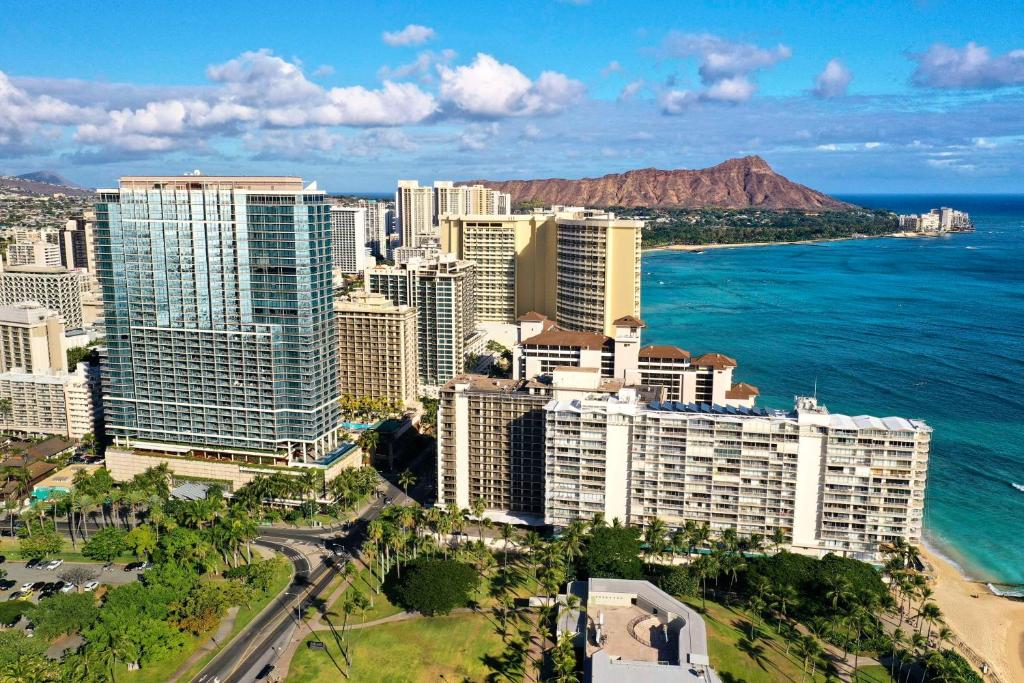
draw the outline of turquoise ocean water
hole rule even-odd
[[[881,239],[713,250],[702,253],[654,252],[644,255],[642,316],[647,324],[644,343],[672,343],[695,353],[718,351],[736,358],[740,365],[734,376],[761,388],[760,405],[791,409],[793,395],[812,393],[816,382],[819,399],[833,412],[924,418],[934,429],[926,508],[926,533],[929,544],[959,564],[972,578],[1024,587],[1024,196],[843,196],[861,205],[915,213],[947,205],[971,212],[977,232],[930,239]]]

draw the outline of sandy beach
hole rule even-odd
[[[714,249],[724,249],[789,245],[800,245],[857,240],[888,238],[911,238],[928,237],[920,233],[908,232],[899,232],[890,234],[874,235],[862,235],[837,238],[788,241],[760,242],[732,243],[697,245],[672,245],[643,249],[644,253],[664,251],[678,251],[693,252]]]
[[[959,638],[988,662],[1004,683],[1024,682],[1024,602],[1007,599],[992,594],[984,583],[967,580],[956,566],[930,549],[924,549],[923,554],[933,569],[935,576],[933,600],[940,608],[948,625]]]

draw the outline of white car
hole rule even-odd
[[[54,570],[60,567],[64,562],[62,559],[55,559],[47,563],[45,567],[46,570]]]
[[[100,585],[98,581],[93,580],[86,582],[83,586],[83,591],[89,592],[94,591]]]
[[[31,581],[30,581],[23,583],[21,586],[21,591],[25,591],[31,589],[35,582]]]
[[[76,589],[76,584],[68,582],[59,590],[63,593],[68,593]]]

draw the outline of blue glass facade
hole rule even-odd
[[[109,433],[120,443],[167,441],[211,449],[285,451],[291,461],[310,461],[332,449],[339,419],[329,209],[323,192],[302,191],[299,179],[260,179],[202,177],[124,178],[118,191],[101,192],[96,212],[97,269],[103,292],[107,332],[106,415]]]

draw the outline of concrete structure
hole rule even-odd
[[[878,560],[880,545],[899,539],[918,544],[921,539],[924,497],[931,429],[922,422],[897,418],[833,415],[811,398],[798,398],[793,412],[643,401],[626,389],[615,396],[600,396],[578,401],[551,400],[546,410],[546,522],[558,526],[599,513],[641,526],[656,516],[675,529],[687,521],[706,522],[715,530],[731,528],[744,535],[756,533],[767,536],[777,528],[785,529],[794,549],[819,554],[834,552],[866,560]]]
[[[82,216],[69,219],[63,229],[59,232],[58,245],[60,252],[60,264],[71,270],[85,270],[91,273],[95,273],[94,215],[93,211],[85,211]]]
[[[578,649],[585,651],[584,680],[588,683],[721,683],[710,663],[706,627],[701,616],[688,606],[646,581],[593,578],[586,582],[578,581],[569,584],[568,593],[580,598],[580,608],[569,608],[567,596],[561,596],[556,634],[574,634]]]
[[[964,232],[973,230],[973,224],[968,213],[960,211],[947,207],[941,207],[920,215],[916,214],[901,215],[898,217],[900,229],[925,233]]]
[[[440,220],[440,243],[443,250],[477,263],[479,273],[478,290],[482,319],[489,322],[510,323],[523,314],[534,311],[558,320],[566,329],[611,334],[614,321],[625,316],[640,316],[640,242],[642,221],[622,220],[609,213],[573,208],[557,207],[551,211],[520,215],[488,216],[480,215],[442,216]]]
[[[80,274],[59,266],[24,265],[8,268],[0,273],[0,305],[12,305],[28,301],[35,302],[60,314],[68,330],[80,329],[83,325]]]
[[[129,481],[149,468],[162,464],[167,464],[175,481],[197,481],[220,484],[228,494],[259,477],[280,473],[297,476],[311,465],[282,468],[275,465],[276,459],[269,457],[263,462],[216,459],[207,459],[204,452],[183,445],[163,444],[153,444],[158,450],[147,450],[144,443],[139,449],[127,450],[114,447],[106,449],[105,464],[115,481]],[[353,444],[346,444],[337,450],[336,456],[331,462],[318,470],[323,472],[325,483],[331,482],[342,470],[361,466],[363,454],[360,448]],[[318,499],[330,500],[325,491],[319,491]],[[296,506],[300,501],[287,501]]]
[[[733,372],[737,365],[735,360],[719,353],[711,353],[692,359],[689,352],[674,346],[641,346],[641,333],[644,323],[635,317],[627,316],[613,322],[613,337],[598,333],[566,330],[541,314],[532,312],[520,317],[518,339],[513,349],[513,376],[518,379],[528,378],[547,373],[558,367],[598,368],[604,377],[622,379],[626,384],[665,388],[665,400],[739,407],[753,407],[760,390],[750,384],[733,382]]]
[[[429,187],[420,187],[418,181],[412,180],[399,180],[395,198],[395,214],[397,226],[403,247],[416,247],[432,239],[433,235],[434,191]]]
[[[347,300],[335,301],[334,308],[338,332],[339,362],[339,394],[361,397],[384,398],[402,405],[412,405],[419,398],[418,369],[417,316],[414,308],[407,305],[396,305],[382,294],[355,292]]]
[[[39,239],[28,241],[20,241],[9,244],[7,248],[7,266],[61,266],[61,253],[58,245]]]
[[[359,207],[366,209],[366,242],[373,256],[381,258],[388,258],[388,235],[390,231],[390,225],[393,218],[393,211],[388,202],[377,200],[359,200]]]
[[[457,259],[446,253],[424,259],[414,258],[399,266],[377,266],[366,271],[365,280],[367,291],[384,295],[394,304],[415,307],[417,314],[419,380],[424,389],[435,393],[439,386],[463,371],[466,354],[482,351],[483,336],[476,328],[475,279],[475,265],[471,262]]]
[[[325,193],[295,177],[192,176],[123,177],[118,189],[100,189],[96,213],[97,273],[103,289],[107,343],[104,383],[107,427],[117,447],[150,453],[173,452],[183,447],[209,458],[328,468],[341,454],[336,328],[334,319],[330,242],[330,212]]]
[[[0,373],[16,367],[30,373],[48,370],[67,371],[67,344],[63,319],[54,311],[45,308],[34,302],[24,302],[11,306],[0,306]]]
[[[362,273],[367,265],[367,250],[366,209],[361,208],[335,205],[330,207],[330,216],[332,243],[333,268],[347,274],[355,274]]]
[[[94,402],[93,380],[88,376],[85,364],[80,364],[75,372],[41,371],[32,373],[16,368],[0,373],[0,400],[10,401],[11,412],[0,414],[0,427],[3,431],[30,434],[51,434],[79,440],[87,433],[94,433],[98,406]]]

